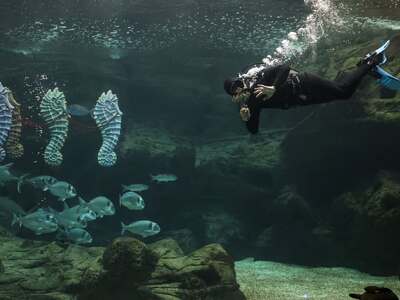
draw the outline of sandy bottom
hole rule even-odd
[[[289,265],[265,261],[254,261],[248,259],[242,261],[236,262],[237,279],[243,292],[246,296],[248,300],[276,300],[315,299],[344,300],[351,299],[348,295],[350,293],[361,293],[364,287],[369,285],[382,286],[390,288],[400,297],[400,280],[396,277],[378,277],[345,268],[310,268],[301,266]]]

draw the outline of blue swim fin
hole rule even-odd
[[[377,65],[382,65],[386,63],[387,62],[387,58],[384,52],[389,46],[390,44],[390,40],[387,40],[382,46],[374,51],[367,54],[362,60],[363,61],[367,61],[374,56],[376,56],[382,53],[382,61]]]
[[[388,89],[396,91],[400,91],[400,78],[398,78],[394,76],[387,72],[379,66],[377,66],[375,67],[377,75],[379,76],[378,83]]]

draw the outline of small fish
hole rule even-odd
[[[0,186],[4,185],[6,183],[13,181],[17,181],[17,189],[19,193],[20,191],[20,187],[22,184],[25,177],[29,175],[27,174],[25,174],[19,177],[15,176],[11,174],[10,169],[13,164],[14,163],[10,163],[5,165],[0,166]]]
[[[29,174],[24,174],[18,178],[17,181],[17,192],[20,193],[21,193],[21,187],[24,181],[25,177],[29,176]]]
[[[333,234],[333,230],[331,228],[323,226],[317,226],[312,230],[312,234],[318,236],[322,237],[326,237],[331,235]]]
[[[0,196],[0,211],[5,214],[5,216],[13,217],[12,216],[13,214],[21,216],[25,216],[27,214],[23,208],[18,204],[14,201],[7,197],[4,197]]]
[[[143,210],[145,206],[145,203],[143,199],[140,195],[135,192],[127,191],[129,192],[126,192],[121,195],[119,200],[120,206],[124,206],[129,209],[132,210]]]
[[[44,176],[39,176],[33,177],[27,180],[26,181],[34,187],[42,190],[43,191],[47,191],[49,187],[50,186],[54,184],[58,181],[57,179],[51,176],[43,175]]]
[[[115,213],[115,209],[114,205],[111,200],[103,196],[100,196],[95,198],[88,202],[86,202],[81,198],[80,197],[80,202],[82,205],[85,204],[93,211],[94,211],[97,217],[101,218],[106,215],[114,215]]]
[[[65,201],[66,199],[73,198],[77,195],[77,193],[74,187],[70,184],[64,181],[59,181],[49,186],[48,189],[52,195],[58,197],[60,201]]]
[[[17,179],[18,178],[10,173],[10,169],[13,164],[14,163],[10,163],[5,165],[0,166],[0,184],[3,184],[7,182],[12,181]]]
[[[34,231],[35,235],[41,235],[43,234],[56,232],[58,229],[58,225],[56,224],[51,223],[51,224],[44,226],[38,226]]]
[[[123,190],[125,191],[140,192],[145,191],[149,189],[149,186],[145,184],[132,184],[130,185],[122,185]]]
[[[58,239],[63,240],[69,241],[73,243],[80,244],[87,244],[92,242],[92,237],[89,232],[81,228],[71,228],[73,229],[60,230],[57,236]]]
[[[141,236],[145,238],[154,235],[158,234],[161,230],[159,225],[157,223],[147,220],[141,220],[132,223],[128,225],[125,225],[122,221],[121,224],[122,228],[121,235],[124,235],[125,231],[129,231],[130,232]]]
[[[54,214],[41,208],[36,211],[30,214],[26,215],[22,217],[14,214],[13,219],[11,225],[19,224],[20,228],[22,226],[31,230],[37,235],[42,235],[40,234],[55,232],[58,228],[58,224]]]
[[[178,179],[176,175],[170,174],[159,174],[157,175],[150,175],[152,180],[158,183],[173,182],[177,180]]]
[[[70,115],[80,117],[86,116],[90,114],[91,114],[92,110],[90,110],[86,107],[78,104],[72,104],[67,107],[67,110]]]
[[[71,214],[73,214],[76,216],[82,221],[84,222],[91,221],[95,220],[97,217],[96,213],[88,206],[86,202],[84,203],[80,202],[80,204],[70,208],[69,207],[66,202],[62,202],[64,203],[64,211],[68,210],[67,211]]]
[[[74,228],[86,228],[87,226],[87,221],[85,220],[85,216],[84,216],[75,210],[75,208],[72,209],[66,208],[62,211],[57,211],[49,207],[49,211],[53,214],[56,219],[58,224],[65,229]]]

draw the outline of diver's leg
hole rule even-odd
[[[355,70],[350,72],[342,73],[339,79],[335,81],[340,89],[342,90],[343,96],[342,98],[347,99],[351,97],[354,93],[356,89],[365,75],[375,66],[373,65],[365,64],[361,64],[363,65],[358,66]]]
[[[355,69],[354,71],[342,73],[338,76],[336,80],[329,80],[313,74],[307,73],[303,73],[300,79],[300,93],[305,95],[306,99],[302,105],[316,104],[330,102],[336,100],[345,100],[351,98],[362,79],[374,66],[366,64],[362,64]]]
[[[313,104],[323,103],[328,102],[339,99],[342,99],[346,96],[345,91],[342,87],[340,83],[335,81],[326,79],[314,74],[307,73],[303,73],[300,79],[300,94],[305,94],[306,98],[304,105]]]

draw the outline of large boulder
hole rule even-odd
[[[398,239],[398,233],[400,229],[400,175],[393,172],[381,171],[372,182],[365,182],[351,192],[344,193],[333,201],[331,209],[330,217],[332,225],[336,228],[336,238],[345,249],[353,249],[347,254],[350,260],[358,261],[359,267],[371,271],[381,272],[385,270],[389,273],[396,273],[400,268],[398,254],[400,250],[400,243]],[[376,258],[371,261],[371,257]]]
[[[102,262],[104,268],[109,274],[111,278],[119,281],[130,277],[135,279],[135,282],[141,282],[146,279],[154,268],[158,258],[156,254],[149,250],[144,243],[136,239],[130,238],[117,238],[105,249]]]
[[[202,215],[203,219],[205,234],[205,238],[208,243],[218,243],[227,246],[244,239],[243,230],[243,224],[236,218],[233,215],[223,211],[213,210]]]
[[[179,246],[185,254],[192,252],[197,249],[198,249],[199,245],[199,242],[194,234],[190,229],[184,228],[180,229],[168,231],[165,232],[161,235],[163,236],[171,238],[176,241],[179,245]]]
[[[214,244],[206,246],[188,255],[184,256],[177,243],[171,239],[162,240],[148,246],[133,238],[119,238],[113,241],[107,248],[97,247],[90,248],[71,245],[67,247],[55,243],[39,242],[20,239],[12,237],[0,237],[2,246],[0,252],[5,268],[0,274],[0,299],[84,299],[172,299],[219,299],[240,300],[244,298],[236,281],[236,276],[232,259],[221,246]]]

